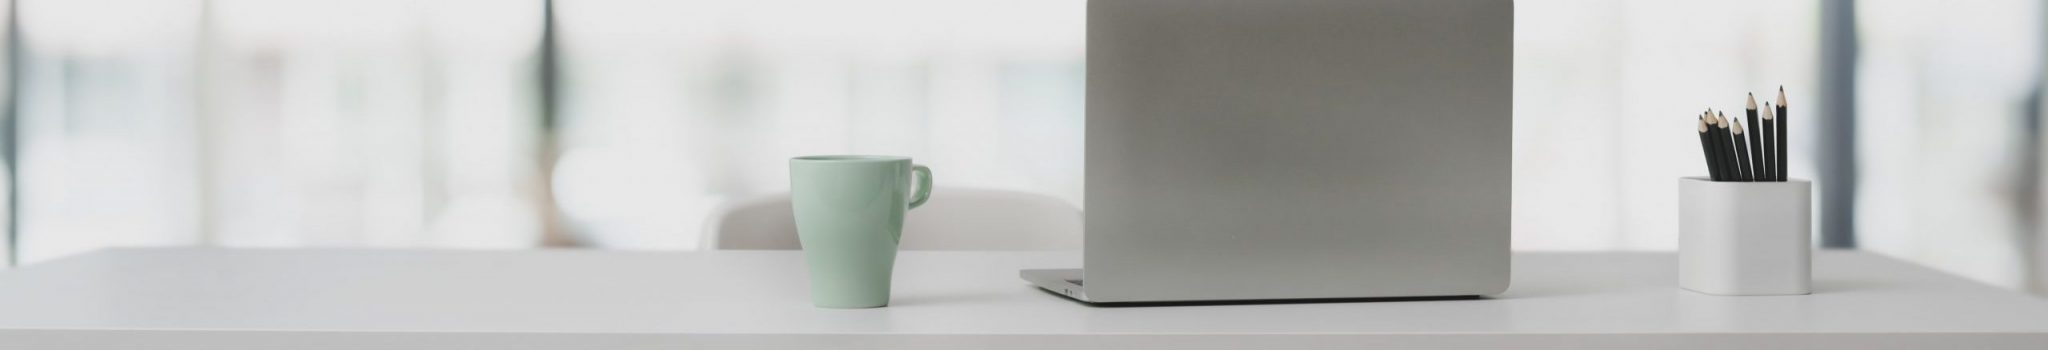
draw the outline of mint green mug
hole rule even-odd
[[[925,203],[930,195],[932,176],[928,167],[913,164],[909,157],[883,156],[834,155],[797,157],[790,160],[792,205],[800,242],[809,270],[812,301],[819,308],[864,308],[881,307],[888,305],[893,266],[906,212]],[[917,179],[915,194],[910,190],[913,176]]]

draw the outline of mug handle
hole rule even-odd
[[[918,181],[917,189],[914,193],[914,198],[908,205],[909,209],[914,209],[926,203],[929,198],[933,180],[932,174],[929,168],[925,166],[912,164],[912,168],[913,175],[917,177]]]

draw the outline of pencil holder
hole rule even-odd
[[[1810,293],[1811,217],[1811,185],[1809,181],[1793,179],[1783,182],[1717,182],[1697,177],[1680,178],[1680,230],[1679,283],[1682,288],[1696,292],[1715,295],[1797,295]]]

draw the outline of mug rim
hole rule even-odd
[[[791,161],[812,162],[838,163],[855,162],[878,162],[901,161],[907,161],[912,158],[904,156],[872,155],[813,155],[811,156],[802,156],[789,158]]]

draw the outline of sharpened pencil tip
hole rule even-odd
[[[1709,128],[1708,129],[1707,121],[1703,118],[1697,121],[1697,129],[1699,133],[1704,133],[1708,132]]]
[[[1786,96],[1782,84],[1779,89],[1779,93],[1777,97],[1777,104],[1780,109],[1787,105]]]
[[[1734,135],[1740,135],[1744,134],[1744,129],[1739,119],[1731,120],[1731,125],[1730,127]]]
[[[1770,107],[1769,101],[1765,105],[1766,108],[1762,109],[1762,120],[1774,120],[1775,115]]]
[[[1757,109],[1757,105],[1753,93],[1750,93],[1746,100],[1746,109],[1753,111]]]

